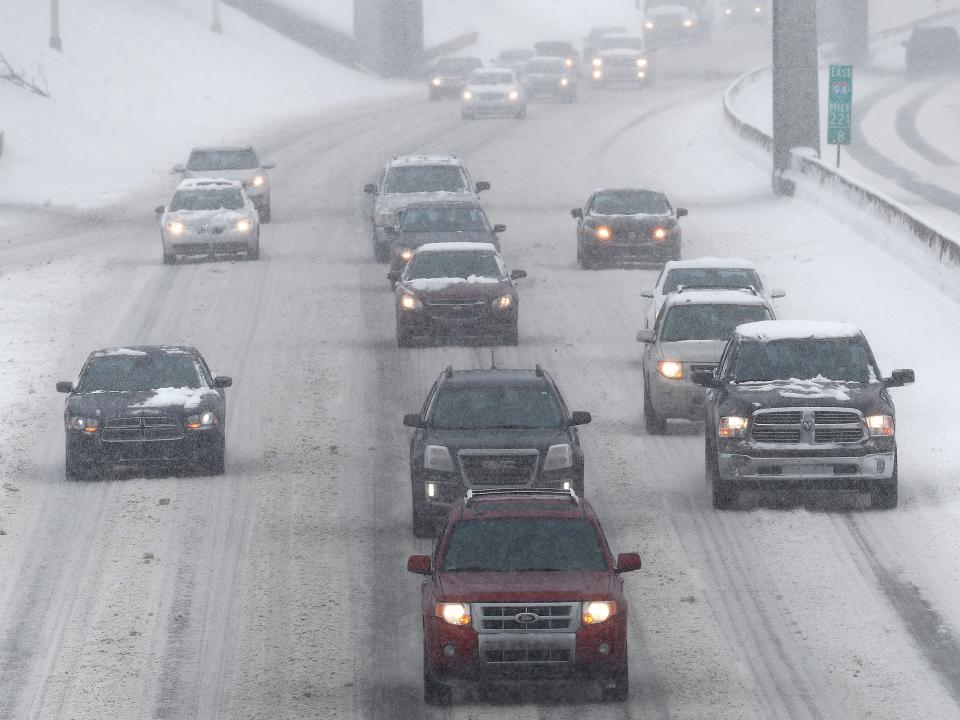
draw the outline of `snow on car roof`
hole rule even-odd
[[[668,261],[665,265],[665,270],[677,268],[722,268],[745,269],[757,269],[753,261],[737,258],[711,257],[701,257],[701,258],[682,260],[674,260]]]
[[[429,243],[422,245],[416,250],[416,254],[436,252],[497,252],[495,247],[492,243],[472,242],[442,242],[438,243]]]
[[[216,189],[230,187],[242,188],[242,183],[239,181],[220,178],[205,177],[207,178],[191,178],[182,180],[179,184],[176,190],[190,189],[194,190],[199,189]]]
[[[766,302],[764,298],[748,289],[692,289],[672,293],[666,297],[666,304],[670,306],[685,304],[728,304],[766,306]]]
[[[848,338],[861,336],[860,330],[852,324],[840,322],[820,321],[774,320],[750,323],[738,326],[736,333],[742,337],[763,341],[790,339],[835,338]]]
[[[136,345],[134,346],[123,346],[100,349],[91,353],[92,356],[111,356],[120,355],[143,356],[151,354],[196,354],[195,348],[184,346],[152,345]]]
[[[396,166],[415,165],[462,165],[461,160],[455,155],[437,155],[419,154],[417,155],[407,155],[394,157],[388,164],[392,167]]]

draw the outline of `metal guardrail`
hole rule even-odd
[[[479,36],[478,32],[474,31],[469,33],[463,34],[444,42],[424,49],[423,56],[423,62],[428,63],[440,57],[470,46],[476,43]]]

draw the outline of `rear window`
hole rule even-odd
[[[260,164],[256,154],[252,149],[242,149],[240,150],[197,150],[192,152],[188,161],[187,169],[193,171],[240,170],[259,168]]]
[[[444,571],[506,572],[519,571],[602,571],[608,568],[596,529],[588,520],[576,518],[555,518],[533,517],[466,520],[455,523],[441,564]]]

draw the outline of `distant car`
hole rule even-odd
[[[372,197],[371,212],[372,237],[375,257],[379,262],[389,262],[391,255],[391,234],[397,222],[397,211],[412,203],[436,200],[479,200],[479,193],[490,188],[490,183],[483,181],[474,183],[463,161],[455,155],[406,155],[396,156],[385,165],[378,184],[366,184],[363,191]]]
[[[189,155],[186,165],[175,165],[173,171],[182,175],[185,179],[194,178],[210,178],[234,180],[241,182],[245,191],[255,206],[261,223],[271,223],[271,202],[270,179],[266,171],[275,168],[275,163],[268,161],[261,161],[252,147],[211,146],[194,148]]]
[[[915,382],[913,369],[894,370],[889,378],[883,378],[867,340],[857,328],[848,324],[801,321],[771,321],[739,325],[726,347],[717,370],[693,372],[692,381],[706,388],[705,471],[713,489],[713,507],[724,510],[736,503],[740,489],[773,490],[781,497],[792,491],[851,491],[868,492],[874,509],[892,509],[898,505],[898,462],[895,408],[888,390]]]
[[[225,388],[232,386],[232,378],[212,375],[206,362],[195,348],[153,345],[111,348],[90,353],[76,382],[57,382],[56,391],[68,394],[64,415],[66,448],[65,465],[67,479],[94,479],[113,466],[162,467],[184,465],[196,467],[209,474],[222,474],[224,470],[226,413]]]
[[[768,301],[784,297],[785,293],[782,289],[769,287],[757,270],[754,262],[737,258],[700,257],[695,259],[668,261],[664,266],[653,289],[640,292],[642,296],[651,299],[645,314],[645,328],[652,327],[666,297],[680,288],[691,289],[745,289],[752,288]]]
[[[655,74],[654,59],[647,46],[643,34],[607,34],[598,39],[594,46],[594,54],[591,59],[591,81],[595,87],[604,87],[610,83],[641,86],[653,81]]]
[[[644,419],[648,434],[662,434],[666,430],[669,417],[698,421],[703,420],[704,390],[690,380],[694,372],[715,369],[728,340],[737,326],[745,323],[776,319],[772,307],[767,300],[752,290],[681,290],[666,297],[664,307],[653,328],[638,331],[637,340],[644,344],[643,362],[644,384]]]
[[[907,77],[914,78],[948,72],[953,73],[960,71],[960,34],[956,28],[951,26],[937,27],[919,26],[914,28],[909,39],[906,43],[906,53],[905,57]]]
[[[502,69],[483,69],[472,72],[462,93],[461,108],[461,116],[465,119],[473,119],[479,116],[489,116],[508,115],[520,119],[525,118],[527,111],[527,98],[513,71]]]
[[[483,67],[483,62],[477,57],[445,57],[438,60],[429,71],[429,97],[430,101],[445,98],[458,98],[462,91],[470,74],[475,70]]]
[[[425,576],[421,591],[421,622],[423,629],[423,699],[427,705],[449,705],[454,687],[493,682],[528,682],[540,678],[569,685],[585,681],[599,688],[604,701],[624,702],[629,696],[628,642],[628,602],[623,590],[622,573],[641,569],[641,559],[638,553],[620,553],[615,559],[594,510],[586,501],[571,493],[539,491],[522,493],[500,490],[470,493],[451,510],[433,555],[412,555],[407,562],[408,571]]]
[[[582,58],[588,61],[594,54],[594,45],[598,39],[604,35],[615,33],[628,33],[627,27],[621,26],[599,26],[597,27],[592,27],[582,41]]]
[[[420,413],[404,416],[404,425],[415,429],[410,445],[410,469],[414,534],[428,537],[437,522],[446,516],[451,504],[458,501],[469,490],[497,488],[522,489],[545,488],[573,490],[582,498],[584,489],[584,457],[580,445],[577,427],[591,422],[590,412],[569,412],[557,385],[548,372],[538,366],[534,369],[444,370],[433,384]]]
[[[524,270],[507,271],[500,255],[492,244],[454,242],[421,245],[414,253],[402,272],[394,271],[388,276],[395,281],[396,339],[399,347],[408,347],[420,341],[441,337],[486,338],[509,345],[518,344],[519,295],[513,281],[527,276]]]
[[[595,269],[603,264],[622,263],[660,263],[680,257],[682,241],[679,219],[689,213],[684,207],[674,210],[663,193],[639,188],[612,188],[596,190],[590,197],[584,207],[571,210],[571,214],[577,221],[577,259],[583,269]]]
[[[567,41],[541,41],[534,44],[534,51],[536,56],[545,57],[558,57],[562,58],[566,67],[572,71],[576,71],[580,64],[580,55],[572,44]]]
[[[680,2],[666,4],[648,5],[645,11],[645,18],[644,22],[645,36],[653,46],[699,42],[705,39],[708,29],[707,23],[701,16],[694,5]]]
[[[494,67],[512,70],[518,77],[522,75],[526,67],[527,62],[534,57],[534,50],[527,48],[515,48],[503,50],[492,61],[493,68]]]
[[[528,62],[523,79],[523,85],[529,99],[543,97],[570,102],[575,101],[577,96],[577,75],[575,71],[567,68],[562,58],[535,57]]]
[[[768,22],[771,17],[767,0],[724,0],[720,3],[719,16],[724,22],[733,23],[755,23],[762,24]]]
[[[260,253],[260,227],[257,211],[239,181],[197,178],[181,181],[168,206],[157,206],[156,212],[160,219],[160,227],[164,264],[174,264],[181,255],[202,255],[210,257],[226,254],[244,254],[247,260],[258,260]]]
[[[417,248],[428,243],[463,242],[490,243],[499,251],[500,247],[498,234],[507,230],[505,225],[491,226],[483,209],[476,201],[434,201],[410,204],[399,213],[399,220],[391,235],[391,273],[403,270]]]

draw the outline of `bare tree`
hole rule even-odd
[[[32,93],[45,97],[49,97],[49,88],[46,79],[41,70],[38,70],[42,82],[42,86],[33,78],[29,79],[26,77],[23,70],[16,70],[9,62],[1,52],[0,55],[0,79],[5,80]]]

